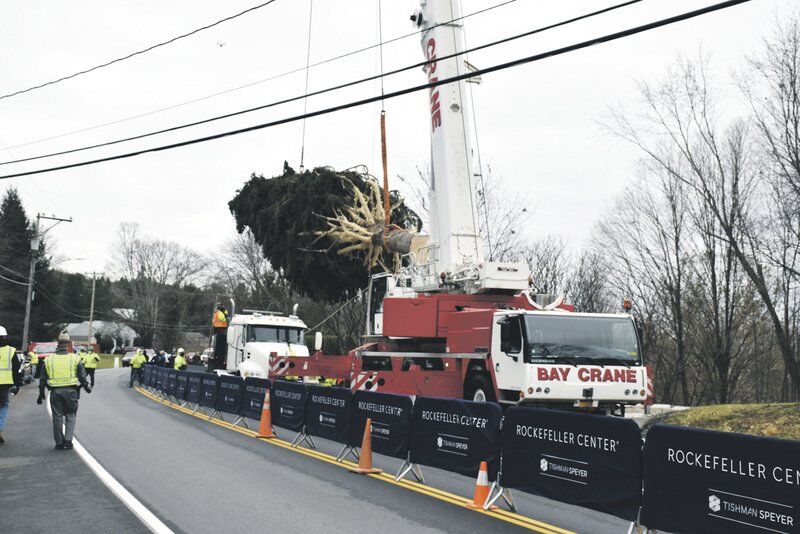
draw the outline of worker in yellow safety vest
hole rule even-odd
[[[84,365],[85,370],[89,378],[91,383],[91,387],[94,387],[95,383],[95,371],[98,365],[101,360],[98,354],[93,351],[95,350],[91,349],[87,352],[82,352],[82,361]]]
[[[39,374],[38,370],[39,360],[38,356],[34,350],[30,350],[28,354],[29,361],[31,368],[31,379],[35,379]]]
[[[19,368],[20,364],[19,359],[15,357],[15,348],[8,345],[7,340],[7,332],[5,328],[0,325],[0,444],[5,443],[3,432],[5,426],[5,422],[9,408],[9,401],[11,394],[16,394],[19,388],[22,384],[22,378],[19,374]]]
[[[68,334],[63,333],[59,335],[56,353],[46,357],[41,375],[39,388],[40,393],[36,403],[41,405],[45,398],[45,388],[50,389],[50,405],[52,412],[53,433],[55,442],[55,449],[59,450],[72,449],[72,441],[76,420],[80,388],[83,387],[87,393],[91,393],[92,389],[87,382],[84,365],[77,354],[70,354],[67,349],[70,339]]]
[[[228,315],[226,310],[222,305],[218,305],[213,315],[212,322],[212,326],[215,328],[228,328]]]
[[[143,382],[143,367],[146,362],[147,364],[147,357],[138,349],[135,355],[131,361],[131,374],[128,388],[131,388],[135,379],[141,385]]]
[[[173,368],[176,370],[185,370],[188,364],[185,356],[185,352],[183,348],[179,348],[176,355],[174,359]]]

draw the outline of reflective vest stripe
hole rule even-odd
[[[45,363],[48,379],[48,385],[52,387],[59,387],[74,386],[78,385],[77,370],[79,359],[75,354],[55,354],[46,358]]]
[[[0,347],[0,384],[14,384],[12,366],[12,359],[15,352],[14,348],[10,346],[3,347]]]

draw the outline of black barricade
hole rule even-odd
[[[148,387],[155,388],[157,380],[157,374],[158,368],[152,365],[147,365],[150,369],[149,379],[147,383]]]
[[[202,390],[202,382],[201,382],[203,375],[199,373],[188,373],[188,381],[186,397],[186,401],[193,403],[199,403],[201,398]]]
[[[347,443],[352,411],[352,401],[353,395],[349,389],[336,387],[314,386],[308,386],[308,396],[306,422],[306,432],[311,435],[342,443]]]
[[[177,381],[176,383],[177,375],[177,371],[173,369],[167,372],[167,380],[166,393],[171,396],[174,396],[176,389]]]
[[[150,386],[151,384],[152,366],[148,365],[144,365],[144,371],[143,369],[144,377],[144,381],[143,385],[146,386]]]
[[[307,389],[305,385],[300,383],[281,380],[274,382],[270,393],[272,421],[273,425],[295,431],[300,431],[303,426],[305,418],[305,409],[307,393]]]
[[[644,492],[641,522],[649,528],[677,532],[728,533],[761,532],[800,533],[800,442],[656,424],[647,434],[644,452]]]
[[[218,411],[235,415],[239,415],[241,411],[244,380],[239,376],[221,375],[219,381],[219,390],[216,408]]]
[[[166,389],[166,382],[167,376],[165,368],[159,368],[157,375],[157,382],[156,386],[159,391],[164,392]]]
[[[208,373],[203,373],[201,376],[201,383],[202,383],[200,399],[200,405],[204,407],[215,409],[218,395],[219,383],[219,378],[216,374]]]
[[[262,413],[264,397],[267,390],[271,387],[271,383],[268,379],[252,377],[248,377],[244,379],[244,388],[242,398],[241,414],[246,417],[257,420],[260,420]]]
[[[375,392],[357,391],[353,398],[353,414],[348,445],[361,447],[367,417],[372,419],[372,451],[378,453],[406,460],[408,452],[412,405],[410,396]]]
[[[186,400],[187,393],[188,389],[188,373],[184,371],[178,371],[176,374],[176,386],[175,395],[176,399],[181,400]]]
[[[465,400],[418,397],[414,403],[410,442],[410,459],[412,463],[436,467],[471,477],[477,476],[482,461],[487,461],[489,480],[495,480],[500,460],[501,424],[503,413],[499,405],[495,403],[463,401]]]
[[[607,513],[632,521],[636,518],[641,500],[642,459],[640,430],[634,421],[613,417],[517,406],[506,410],[502,436],[502,472],[500,476],[501,485]]]

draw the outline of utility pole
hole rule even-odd
[[[96,275],[97,273],[93,271],[92,274],[92,287],[90,309],[87,340],[90,345],[92,345],[93,323],[93,318],[95,302],[96,280]]]
[[[41,214],[37,214],[36,221],[34,228],[34,235],[31,241],[31,258],[27,294],[22,344],[21,348],[23,352],[27,352],[29,337],[30,316],[33,297],[33,290],[36,261],[42,238],[47,232],[61,222],[72,222],[72,218],[66,219],[53,216],[48,216]],[[55,223],[44,231],[40,232],[41,219],[55,221]]]

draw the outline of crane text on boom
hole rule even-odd
[[[441,110],[439,98],[440,93],[438,86],[430,88],[430,99],[431,121],[432,131],[442,124]],[[436,41],[432,38],[428,40],[426,48],[426,57],[431,63],[426,67],[428,79],[430,83],[438,82],[438,76],[435,75],[437,66],[436,59]]]

